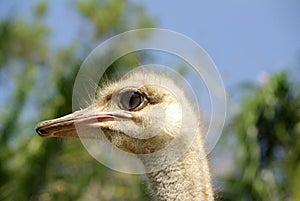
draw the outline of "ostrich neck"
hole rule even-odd
[[[204,153],[203,147],[198,147],[197,150],[192,148],[179,159],[171,165],[161,170],[156,172],[148,173],[147,176],[149,180],[150,187],[156,197],[157,201],[195,201],[214,200],[210,177],[210,174],[207,159],[206,157],[200,157],[200,153]]]

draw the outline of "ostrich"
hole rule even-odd
[[[88,132],[84,132],[84,134],[79,134],[78,130],[101,129],[104,135],[109,142],[116,147],[124,151],[135,154],[140,158],[146,169],[150,170],[146,173],[149,183],[149,187],[156,200],[161,201],[183,201],[214,200],[209,168],[208,161],[206,157],[202,136],[200,119],[189,99],[184,91],[169,75],[152,71],[140,71],[134,73],[126,78],[118,81],[109,83],[98,91],[96,98],[90,106],[65,116],[56,119],[44,121],[39,123],[36,128],[37,133],[42,137],[81,138],[90,138],[95,139],[99,138]],[[143,154],[151,154],[165,148],[177,138],[181,138],[170,152],[175,152],[182,148],[187,148],[176,159],[164,166],[166,161],[165,154],[157,155],[155,157],[143,158]],[[155,161],[155,165],[161,165],[163,168],[151,170],[151,162]],[[192,142],[188,143],[183,137],[191,134],[193,134]],[[163,110],[164,114],[155,112],[154,108],[159,108]],[[180,133],[180,125],[185,117],[187,118]],[[179,115],[180,111],[178,108],[182,108],[186,115]],[[152,130],[156,130],[155,135],[151,135]],[[197,129],[192,129],[192,125],[196,125]],[[160,122],[164,122],[162,125],[156,125]]]

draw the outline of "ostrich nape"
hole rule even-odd
[[[149,72],[139,72],[131,75],[126,78],[119,81],[110,83],[100,89],[99,90],[95,99],[90,106],[86,108],[56,119],[44,121],[39,123],[36,128],[37,133],[43,137],[79,138],[102,139],[104,137],[115,146],[127,152],[141,155],[154,153],[165,148],[178,138],[183,147],[190,146],[178,159],[163,169],[148,173],[147,174],[150,183],[150,187],[154,195],[156,200],[213,200],[213,195],[210,178],[210,173],[203,143],[200,125],[201,125],[198,115],[183,89],[170,77],[161,73]],[[98,136],[99,132],[93,132],[93,129],[101,129],[104,136]],[[141,157],[145,166],[147,166],[147,161]],[[183,136],[193,136],[186,140]],[[165,161],[157,158],[158,163]],[[197,130],[193,129],[196,124]],[[184,118],[188,118],[187,122]],[[188,142],[192,139],[191,143]]]

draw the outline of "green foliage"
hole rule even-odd
[[[111,34],[111,32],[117,33],[126,30],[126,27],[135,28],[140,27],[138,28],[153,27],[153,20],[146,16],[143,7],[139,5],[133,4],[127,0],[100,1],[94,0],[90,0],[88,1],[78,1],[77,7],[81,14],[91,22],[95,28],[94,38],[98,38],[104,35]]]
[[[300,196],[299,192],[300,186],[299,180],[300,176],[300,97],[299,88],[289,81],[287,73],[281,73],[271,76],[263,86],[256,88],[252,95],[248,95],[242,100],[241,110],[235,117],[231,123],[231,131],[235,134],[238,141],[237,156],[234,173],[226,179],[227,184],[227,188],[221,196],[226,200],[300,200]]]
[[[47,38],[49,30],[45,26],[44,24],[38,23],[33,22],[29,24],[21,19],[11,19],[4,21],[0,21],[0,50],[1,48],[0,57],[0,68],[4,67],[4,66],[9,64],[17,59],[24,60],[27,62],[42,62],[41,57],[45,57],[47,50],[47,46],[44,42]]]
[[[92,37],[85,40],[75,40],[63,47],[53,48],[50,43],[53,32],[44,21],[44,17],[51,11],[51,3],[44,1],[39,2],[33,9],[31,18],[12,18],[0,20],[0,86],[1,90],[0,109],[1,113],[0,122],[0,200],[37,200],[41,201],[52,200],[148,200],[145,183],[137,176],[122,174],[108,169],[97,162],[86,152],[79,140],[41,139],[34,131],[34,127],[38,121],[57,117],[72,112],[72,90],[74,81],[80,65],[91,49],[108,35],[114,34],[134,28],[140,28],[145,22],[154,23],[145,13],[141,13],[141,7],[130,2],[116,0],[98,1],[90,0],[86,1],[73,2],[72,12],[77,12],[84,24],[89,24]],[[128,66],[137,61],[132,58],[126,60]],[[80,34],[86,34],[79,31],[78,38],[82,38]],[[136,19],[133,24],[132,18]]]
[[[44,16],[46,13],[48,9],[48,5],[47,1],[44,0],[40,2],[36,5],[35,10],[35,14],[39,17]]]

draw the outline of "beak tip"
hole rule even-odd
[[[49,134],[46,130],[42,128],[41,124],[40,123],[38,124],[37,125],[35,129],[36,133],[41,137],[48,137],[49,135]]]

